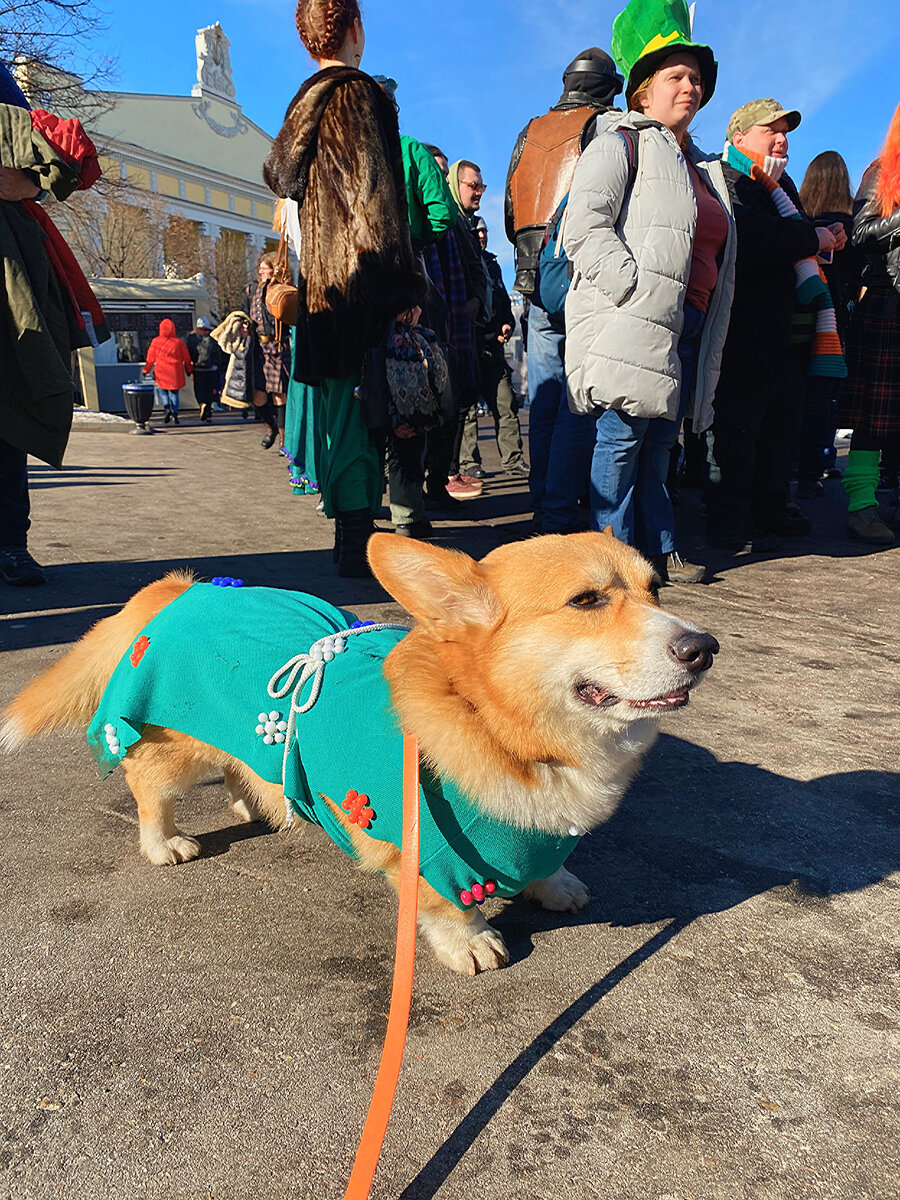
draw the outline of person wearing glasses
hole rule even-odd
[[[480,167],[470,160],[460,159],[449,166],[448,183],[460,213],[456,228],[456,236],[466,288],[468,317],[472,327],[471,369],[455,386],[458,409],[458,419],[449,471],[447,490],[452,497],[462,499],[477,497],[483,489],[480,480],[460,471],[460,453],[467,415],[477,401],[480,387],[478,359],[491,306],[491,282],[476,234],[476,224],[482,196],[486,190]]]

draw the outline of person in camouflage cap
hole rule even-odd
[[[715,464],[706,497],[708,536],[714,546],[733,552],[773,550],[785,539],[809,534],[812,525],[791,500],[789,485],[793,456],[799,440],[809,377],[838,378],[845,369],[829,295],[820,278],[815,255],[841,248],[846,240],[839,227],[817,227],[806,217],[795,185],[787,172],[788,134],[800,124],[801,114],[769,97],[746,102],[729,118],[723,166],[739,235],[734,300],[715,403],[712,452]]]

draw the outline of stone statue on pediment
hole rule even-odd
[[[197,31],[195,42],[197,54],[197,74],[198,84],[192,89],[194,95],[209,92],[227,99],[233,99],[235,95],[229,51],[230,43],[219,23]]]

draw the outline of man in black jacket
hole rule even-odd
[[[224,356],[218,345],[210,336],[211,327],[209,321],[201,315],[196,321],[195,328],[185,339],[194,368],[193,377],[195,397],[200,407],[200,419],[203,424],[212,422],[213,404],[220,396],[220,380],[224,367]]]
[[[480,394],[492,417],[503,472],[515,476],[528,477],[528,469],[524,462],[522,438],[504,348],[514,330],[515,320],[497,257],[487,250],[488,230],[483,218],[477,217],[474,229],[491,282],[491,306],[482,335],[479,360]],[[472,407],[467,417],[460,450],[460,469],[465,474],[483,479],[484,474],[478,443],[477,407]]]
[[[564,93],[548,113],[533,119],[518,136],[507,177],[505,208],[506,234],[515,247],[516,271],[515,287],[530,301],[527,354],[529,400],[530,486],[535,532],[566,532],[587,527],[578,501],[586,492],[597,423],[593,417],[569,412],[564,371],[565,327],[562,316],[551,317],[534,298],[536,269],[545,227],[569,189],[577,161],[595,134],[598,116],[611,109],[624,84],[610,56],[594,46],[578,55],[563,72]]]
[[[771,549],[781,538],[808,534],[811,524],[789,500],[789,483],[793,456],[798,442],[813,332],[812,317],[797,312],[795,265],[799,260],[843,247],[847,237],[835,227],[816,227],[805,215],[794,183],[785,172],[789,133],[801,122],[800,112],[783,109],[774,99],[751,100],[732,115],[728,125],[724,172],[731,198],[738,236],[734,299],[715,402],[713,458],[707,504],[709,540],[713,545],[738,552],[745,548]],[[749,173],[753,163],[781,188],[801,216],[781,215],[771,188]],[[740,152],[731,156],[743,169],[729,163],[728,145]]]

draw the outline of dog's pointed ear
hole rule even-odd
[[[385,589],[427,630],[443,640],[451,640],[466,627],[476,626],[489,627],[495,624],[502,614],[501,605],[486,581],[478,563],[463,553],[439,548],[426,543],[385,533],[372,535],[368,544],[368,558],[374,574]]]
[[[607,525],[603,531],[604,534],[609,536],[615,539],[615,534],[612,525]]]

